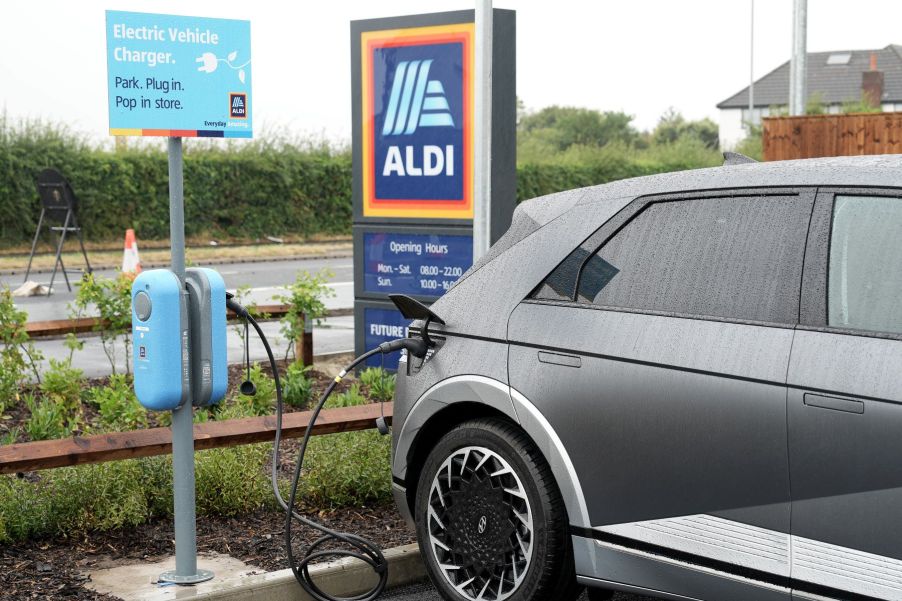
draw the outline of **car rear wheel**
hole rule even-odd
[[[513,424],[499,419],[481,419],[464,423],[445,435],[431,451],[424,465],[416,490],[416,522],[419,545],[432,581],[445,599],[456,601],[533,601],[574,599],[580,590],[575,581],[572,553],[564,504],[547,463],[531,440]]]

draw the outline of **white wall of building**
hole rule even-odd
[[[746,129],[743,120],[743,109],[721,109],[719,119],[719,137],[721,150],[733,150],[746,136]]]

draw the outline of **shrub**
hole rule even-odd
[[[331,508],[389,501],[391,496],[390,437],[382,436],[375,430],[328,435],[312,438],[307,451],[300,490],[305,501],[313,506]]]
[[[368,402],[366,398],[361,394],[359,384],[355,383],[345,392],[341,393],[333,393],[327,401],[325,407],[330,408],[336,408],[356,406],[362,405]]]
[[[282,381],[283,395],[284,402],[293,407],[304,407],[310,402],[313,391],[313,383],[307,372],[311,371],[311,366],[304,366],[298,362],[294,362],[288,366],[284,377]]]
[[[262,371],[260,364],[255,362],[250,371],[250,379],[254,384],[256,388],[256,394],[252,396],[239,393],[232,404],[240,410],[239,416],[258,416],[271,414],[273,411],[275,396],[275,384],[273,379]]]
[[[0,475],[0,519],[9,538],[16,540],[42,535],[70,534],[95,529],[104,530],[143,523],[149,517],[148,500],[155,492],[146,486],[139,460],[129,460],[92,465],[62,468],[42,472],[36,482]]]
[[[26,380],[26,369],[30,370],[36,381],[40,382],[40,375],[37,368],[37,363],[42,357],[41,353],[34,348],[26,329],[27,313],[18,309],[14,303],[9,288],[5,285],[0,291],[0,414],[2,414],[8,400],[17,398],[19,386]]]
[[[360,382],[368,389],[370,398],[376,401],[391,401],[394,395],[396,379],[394,375],[380,368],[367,368],[360,373]]]
[[[83,373],[80,369],[71,367],[71,362],[66,360],[59,360],[51,358],[49,362],[50,366],[44,373],[43,379],[40,385],[40,390],[44,398],[58,405],[67,417],[74,421],[78,421],[81,413],[81,398],[83,382]]]
[[[130,372],[131,300],[131,287],[134,280],[134,274],[120,273],[116,278],[110,279],[97,277],[93,274],[85,274],[74,301],[75,313],[73,317],[80,317],[93,304],[96,308],[101,321],[93,328],[100,333],[103,348],[112,368],[112,374],[116,374],[117,341],[121,336],[124,340],[125,372]]]
[[[197,454],[196,469],[197,510],[200,515],[220,515],[231,516],[258,509],[274,501],[269,481],[263,469],[271,454],[272,444],[248,445],[203,451]]]
[[[334,275],[331,271],[324,269],[313,275],[306,271],[298,272],[296,276],[295,282],[285,287],[288,295],[278,295],[273,298],[289,306],[284,318],[279,319],[282,325],[280,330],[288,343],[285,356],[286,361],[294,348],[295,342],[301,339],[305,331],[306,319],[318,324],[327,311],[323,299],[335,296],[335,291],[327,285],[327,281]]]
[[[47,470],[36,475],[36,480],[18,478],[11,475],[0,475],[0,543],[50,535],[71,536],[93,530],[106,530],[138,525],[154,518],[172,516],[172,474],[171,457],[165,456],[120,461]],[[198,452],[196,460],[198,514],[207,516],[232,515],[260,508],[271,502],[269,480],[263,468],[272,445],[247,445],[239,447]]]
[[[131,384],[125,375],[111,375],[107,386],[94,388],[91,393],[91,400],[98,406],[100,426],[104,429],[110,431],[118,431],[131,430],[148,426],[147,411],[143,408],[135,395]]]
[[[24,398],[26,406],[30,412],[30,416],[26,422],[24,428],[30,439],[34,441],[64,438],[70,434],[69,421],[62,405],[54,401],[49,397],[43,397],[37,401],[33,395],[29,395]]]

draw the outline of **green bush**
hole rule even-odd
[[[70,422],[69,417],[63,405],[46,396],[36,400],[33,395],[27,395],[24,400],[30,415],[24,426],[25,431],[31,440],[35,441],[64,438],[69,435],[71,430],[69,426]]]
[[[91,401],[96,404],[99,411],[100,426],[107,431],[123,431],[146,427],[148,423],[147,412],[141,405],[136,396],[131,385],[126,376],[120,374],[111,376],[107,386],[94,388],[91,392]]]
[[[334,297],[336,293],[326,282],[334,275],[329,269],[323,269],[319,273],[311,275],[307,270],[299,271],[296,275],[295,282],[285,287],[288,294],[274,296],[274,299],[287,305],[288,309],[284,317],[280,319],[281,325],[280,331],[287,341],[285,361],[295,347],[295,342],[301,339],[305,331],[306,319],[318,325],[327,310],[323,300],[330,297]]]
[[[273,378],[263,372],[260,364],[255,362],[252,366],[250,372],[250,379],[256,387],[256,394],[251,396],[239,393],[230,404],[238,409],[238,416],[233,413],[228,417],[247,416],[259,416],[272,414],[274,410],[275,392],[275,383]]]
[[[146,486],[140,459],[43,471],[36,482],[9,476],[0,476],[0,529],[13,541],[41,535],[70,534],[95,529],[104,530],[143,523],[149,517],[148,502],[155,492]]]
[[[26,330],[27,312],[17,309],[8,286],[3,286],[0,290],[0,414],[1,416],[8,402],[17,398],[20,385],[27,380],[26,370],[30,370],[36,381],[41,381],[36,364],[42,357],[41,353],[35,349]]]
[[[325,407],[328,408],[339,408],[357,406],[365,404],[369,401],[360,393],[360,387],[358,383],[353,383],[348,390],[342,393],[333,393],[327,401]]]
[[[311,439],[306,455],[300,490],[305,502],[317,507],[330,508],[386,502],[391,499],[390,439],[372,430],[315,437]]]
[[[18,478],[11,475],[0,475],[0,543],[43,536],[63,535],[70,536],[93,530],[107,530],[138,525],[154,518],[172,516],[172,475],[171,458],[167,456],[127,460],[49,470],[37,473],[35,480]],[[198,514],[204,516],[233,515],[254,510],[274,503],[264,467],[272,445],[247,445],[238,447],[198,452],[196,456],[197,502]]]
[[[391,401],[394,395],[396,378],[394,374],[388,372],[380,368],[367,368],[360,373],[360,382],[368,389],[370,398],[375,401]]]
[[[131,289],[134,279],[134,274],[120,273],[114,278],[110,279],[87,274],[83,278],[75,298],[73,318],[81,317],[92,305],[101,319],[93,329],[100,333],[102,346],[111,366],[112,374],[116,375],[116,360],[119,338],[123,339],[122,343],[125,360],[126,374],[130,371],[131,327]]]
[[[273,446],[269,444],[262,444],[209,450],[198,453],[195,472],[197,509],[200,515],[220,515],[231,516],[257,509],[274,503],[270,482],[262,467],[268,462]]]
[[[66,417],[73,423],[80,421],[81,413],[81,400],[83,381],[83,373],[80,369],[71,367],[71,362],[66,360],[59,360],[51,358],[49,362],[50,366],[44,373],[40,388],[43,398],[58,406]]]
[[[233,236],[242,238],[281,235],[348,234],[351,226],[351,157],[347,149],[332,150],[325,146],[289,140],[243,144],[219,143],[215,145],[188,139],[185,151],[185,220],[187,236]],[[167,159],[162,145],[150,145],[113,152],[92,147],[84,139],[64,129],[35,122],[14,125],[0,113],[0,205],[0,240],[5,244],[25,243],[33,236],[40,210],[33,180],[43,168],[55,167],[69,179],[81,203],[79,217],[88,240],[120,240],[124,230],[131,227],[143,239],[165,239],[169,237]]]
[[[307,373],[311,370],[311,366],[304,366],[298,362],[294,362],[288,366],[284,378],[282,379],[283,397],[284,402],[289,405],[295,407],[304,407],[310,402],[313,391],[313,382]]]

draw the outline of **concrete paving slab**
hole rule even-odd
[[[181,587],[158,584],[158,577],[162,572],[175,569],[175,557],[173,556],[161,561],[146,562],[103,569],[92,572],[86,587],[99,593],[111,595],[125,601],[140,601],[150,596],[164,595],[159,598],[176,598],[176,589]],[[215,576],[214,580],[191,587],[195,593],[205,590],[212,590],[218,583],[261,573],[262,571],[228,555],[212,554],[203,554],[198,556],[198,568],[214,571]]]
[[[108,593],[128,601],[166,601],[183,600],[202,601],[307,601],[311,600],[296,581],[290,569],[275,572],[227,575],[218,573],[214,580],[194,586],[161,586],[151,585],[134,592],[131,597],[123,597],[123,593],[114,591]],[[311,568],[311,576],[322,589],[331,594],[346,597],[358,595],[368,590],[375,582],[376,577],[369,566],[355,559],[348,559],[320,564]],[[389,587],[396,588],[426,579],[425,569],[416,544],[384,550],[384,554],[389,565]],[[152,564],[142,564],[140,573],[119,573],[113,578],[120,580],[126,578],[148,582],[157,577],[160,571],[174,564],[174,558],[168,563],[155,563],[152,571],[146,567]],[[217,570],[215,566],[211,568],[201,556],[197,567]],[[108,592],[98,589],[96,580],[88,585],[99,592]],[[92,579],[100,572],[92,572]]]

